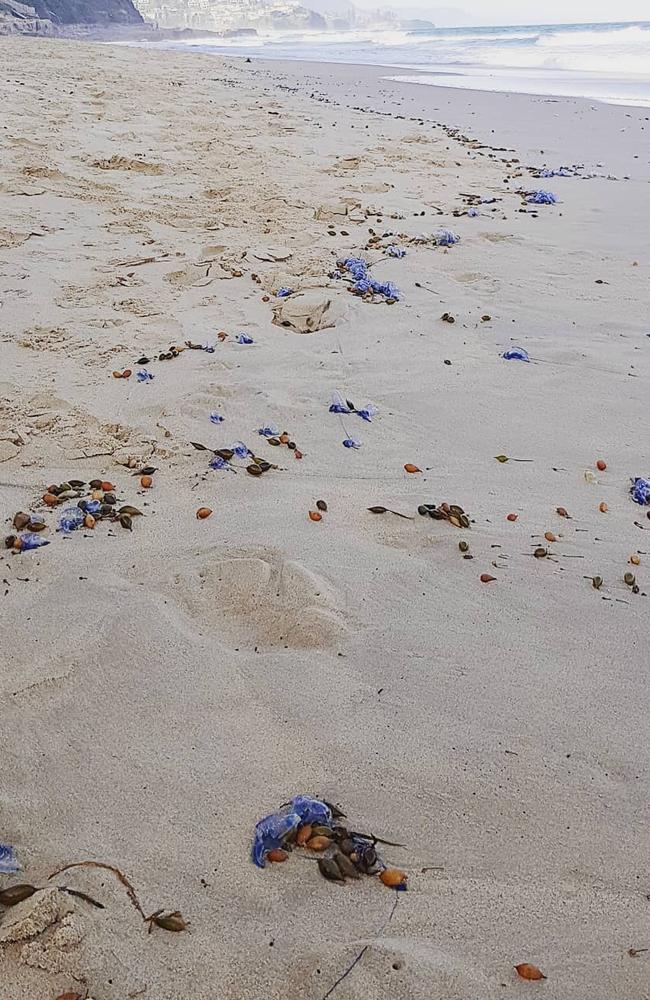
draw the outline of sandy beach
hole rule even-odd
[[[3,113],[0,134],[0,496],[6,536],[17,511],[42,516],[49,545],[26,553],[2,549],[2,612],[0,842],[14,847],[23,871],[0,880],[45,886],[52,871],[88,859],[115,865],[131,879],[145,912],[180,910],[190,926],[183,934],[147,928],[118,881],[101,869],[76,868],[50,882],[89,893],[104,909],[55,891],[37,896],[51,917],[24,937],[7,932],[18,906],[0,913],[1,1000],[51,1000],[68,990],[93,1000],[492,1000],[543,993],[546,1000],[643,1000],[648,996],[650,730],[647,694],[650,521],[629,494],[631,476],[650,477],[646,424],[650,372],[649,111],[576,100],[465,92],[388,82],[381,68],[259,62],[66,41],[2,38]],[[382,848],[383,858],[408,873],[408,891],[397,895],[374,879],[330,885],[304,853],[260,871],[249,860],[254,823],[300,792],[340,805],[353,827],[407,846]],[[47,487],[72,480],[112,484],[119,503],[140,509],[128,527],[107,520],[66,534],[56,530],[62,508],[43,505]],[[365,258],[376,281],[397,286],[398,301],[351,295],[349,275],[331,276],[346,258]],[[237,442],[276,468],[249,476],[250,456],[212,470],[212,454]],[[464,508],[470,528],[418,514],[419,505],[445,503]],[[328,412],[334,390],[374,417]],[[258,428],[286,431],[299,450],[270,446]],[[536,170],[583,163],[576,176],[539,179]],[[532,207],[521,193],[553,191],[558,203]],[[513,966],[538,965],[547,980],[525,983]],[[434,245],[441,228],[461,237],[452,247]],[[530,364],[501,357],[514,346],[529,352]],[[210,347],[157,358],[186,342]],[[155,467],[149,489],[137,473]]]

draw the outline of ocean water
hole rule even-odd
[[[489,27],[404,31],[382,28],[332,32],[300,32],[234,39],[194,38],[164,45],[234,55],[287,60],[305,60],[393,67],[400,72],[390,73],[390,78],[426,85],[441,85],[472,89],[586,97],[604,101],[650,107],[650,21],[642,22]]]

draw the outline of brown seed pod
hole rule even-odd
[[[287,852],[281,849],[277,848],[278,849],[273,849],[267,852],[266,857],[269,861],[277,863],[285,862],[288,859],[289,855]]]
[[[98,500],[103,502],[104,498],[104,492],[100,489],[94,489],[91,493],[91,500]]]
[[[344,878],[351,878],[357,880],[361,878],[359,871],[346,855],[338,850],[334,855],[332,860],[335,862],[341,873]]]
[[[636,566],[640,565],[641,561],[640,556],[635,553],[631,555],[629,560],[631,564],[635,565]]]
[[[52,507],[58,505],[60,501],[59,501],[58,497],[50,492],[48,492],[43,495],[42,500],[45,505]]]
[[[563,507],[557,507],[556,509],[556,513],[560,516],[565,518],[569,518],[569,515],[567,510]]]
[[[127,530],[132,531],[132,521],[130,516],[126,514],[119,515],[119,521],[122,527]]]
[[[469,551],[469,544],[468,542],[463,540],[458,543],[458,547],[461,552],[465,553]]]
[[[323,512],[327,512],[328,508],[327,503],[323,500],[318,500],[317,499],[316,504],[317,509]]]
[[[113,505],[117,503],[117,498],[114,492],[106,492],[104,495],[103,501],[109,505]]]
[[[404,465],[404,469],[407,473],[412,474],[417,473],[421,473],[421,469],[415,465],[411,463],[407,463]]]
[[[230,449],[219,449],[214,453],[218,456],[222,458],[226,461],[230,461],[234,455],[234,451]]]
[[[95,528],[96,521],[93,515],[89,514],[86,514],[83,523],[86,528],[91,529]]]
[[[101,489],[102,487],[102,480],[100,479],[94,479],[90,481],[88,485],[89,485],[91,489]]]
[[[135,516],[144,516],[141,511],[133,506],[129,505],[125,505],[120,507],[118,513],[121,514],[126,514],[132,517]]]
[[[12,549],[17,539],[17,536],[13,535],[9,535],[4,537],[4,544],[6,549]]]
[[[263,470],[256,464],[252,463],[247,466],[246,470],[250,475],[255,476],[260,476],[263,474]]]
[[[140,484],[142,488],[147,489],[151,488],[153,484],[153,479],[151,475],[143,475],[140,480]]]
[[[332,843],[332,839],[325,836],[314,836],[306,844],[306,846],[309,850],[321,852],[327,849]]]
[[[311,824],[304,824],[298,828],[296,839],[296,844],[299,846],[303,846],[311,839],[313,831]]]
[[[211,516],[212,512],[213,512],[211,508],[207,507],[200,507],[196,512],[196,518],[200,520],[206,519]]]
[[[274,437],[271,437],[266,439],[268,444],[269,444],[273,446],[279,446],[281,443],[279,439]]]
[[[318,522],[322,520],[322,514],[317,511],[309,511],[309,519],[315,522]]]
[[[603,585],[603,578],[599,576],[594,576],[592,579],[592,585],[594,589],[599,590]]]
[[[382,871],[379,876],[380,880],[385,885],[392,888],[396,888],[404,884],[407,880],[407,875],[403,871],[393,868],[387,868]]]
[[[318,867],[321,875],[327,880],[340,883],[344,883],[344,878],[339,867],[333,859],[329,858],[322,858],[318,860]]]
[[[312,826],[312,837],[319,836],[332,837],[333,831],[331,828],[322,824],[317,824]]]
[[[601,502],[598,508],[601,513],[605,513],[608,511],[608,507],[607,503],[603,502]]]
[[[20,531],[27,527],[30,523],[31,519],[30,515],[24,512],[19,511],[14,515],[13,522],[13,527],[18,531]]]
[[[509,522],[513,522],[517,521],[518,517],[519,516],[515,513],[509,513],[506,518]]]
[[[556,535],[552,532],[549,531],[545,532],[544,537],[547,541],[552,543],[557,541],[558,539]]]
[[[635,584],[636,580],[634,574],[630,572],[626,572],[624,575],[624,580],[625,584],[631,587]]]
[[[120,379],[124,376],[122,376],[122,372],[116,370],[112,372],[112,376],[116,379]]]
[[[350,856],[355,853],[356,847],[354,841],[350,838],[343,837],[339,842],[340,849],[345,855]]]
[[[31,897],[38,889],[32,885],[26,884],[15,884],[0,891],[0,905],[11,907]]]
[[[545,558],[548,554],[548,550],[540,546],[535,549],[533,554],[535,558],[540,559]]]
[[[161,928],[173,932],[181,932],[186,930],[188,925],[178,910],[166,915],[155,915],[150,918],[152,923]]]
[[[109,493],[115,491],[115,486],[109,481],[101,481],[101,488],[105,493]]]
[[[35,518],[30,520],[29,527],[29,531],[39,532],[45,530],[46,527],[46,523],[39,519]]]
[[[132,370],[127,368],[128,369],[123,370],[121,376],[123,379],[127,379],[131,377],[132,373]]]
[[[290,440],[290,436],[289,435],[286,431],[280,434],[278,439],[281,444],[288,444]]]
[[[303,458],[303,454],[300,450],[296,448],[293,453],[295,459],[300,460]]]
[[[483,583],[487,583],[495,581],[498,579],[489,574],[485,573],[480,575],[480,581]]]
[[[607,467],[607,465],[605,461],[601,459],[599,459],[596,463],[596,468],[600,471],[605,471]]]

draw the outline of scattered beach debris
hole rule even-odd
[[[363,875],[378,876],[384,884],[398,891],[406,891],[407,873],[386,866],[376,852],[377,843],[400,848],[405,846],[375,836],[350,830],[339,821],[346,816],[329,803],[306,795],[299,795],[281,807],[279,811],[263,818],[256,824],[252,850],[252,860],[257,867],[264,868],[267,861],[283,863],[294,850],[301,850],[321,856],[317,858],[320,873],[326,880],[343,883],[349,878],[356,880]]]
[[[435,520],[444,520],[459,528],[469,529],[472,525],[469,517],[459,505],[444,502],[439,505],[429,503],[421,504],[418,508],[418,513],[422,516],[427,516]]]
[[[125,888],[128,898],[145,923],[149,925],[148,929],[151,933],[152,923],[161,928],[170,931],[178,932],[186,929],[188,925],[178,910],[168,911],[162,908],[147,916],[144,911],[135,889],[128,877],[116,866],[94,860],[84,860],[68,864],[56,870],[48,876],[48,882],[63,873],[78,868],[91,868],[105,870],[111,872]],[[62,890],[66,892],[72,892],[68,888],[53,886],[53,891]],[[96,905],[95,901],[89,900]]]
[[[99,522],[119,523],[125,529],[132,530],[132,517],[142,516],[142,511],[130,504],[120,504],[115,485],[109,481],[97,478],[87,482],[72,478],[60,484],[50,484],[40,499],[44,507],[53,511],[66,503],[76,500],[76,505],[65,506],[58,510],[57,531],[66,537],[81,528],[93,530]],[[16,532],[5,537],[4,546],[16,553],[28,551],[49,544],[50,540],[44,535],[49,526],[43,515],[18,511],[11,522]],[[140,485],[144,488],[150,488],[153,483],[152,474],[141,476]]]

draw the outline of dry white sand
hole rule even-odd
[[[117,865],[133,879],[145,909],[178,908],[192,924],[187,934],[147,933],[121,886],[100,872],[78,871],[59,878],[103,900],[103,912],[75,900],[73,914],[31,941],[0,948],[1,1000],[50,1000],[67,988],[103,1000],[140,996],[162,1000],[385,1000],[491,1000],[543,991],[547,1000],[639,1000],[647,994],[649,954],[627,955],[649,945],[647,650],[650,522],[628,496],[629,476],[648,474],[647,162],[633,159],[647,130],[643,111],[379,84],[379,71],[235,63],[204,56],[15,39],[0,42],[4,94],[0,165],[1,501],[7,529],[16,510],[36,510],[47,483],[98,476],[115,482],[121,500],[144,507],[131,532],[101,524],[29,554],[2,556],[2,758],[0,840],[16,845],[27,880],[41,884],[53,869],[87,857]],[[353,824],[409,845],[384,856],[409,871],[409,892],[396,898],[373,879],[342,888],[326,883],[305,859],[259,871],[248,860],[255,820],[302,790],[343,804]],[[404,260],[379,260],[372,272],[399,285],[404,299],[393,305],[363,303],[327,278],[338,257],[366,253],[369,232],[433,233],[442,223],[463,237],[451,251],[408,245]],[[305,336],[270,322],[280,285],[315,288],[334,299],[335,327]],[[222,448],[238,438],[282,467],[263,477],[211,471],[191,440]],[[219,329],[231,335],[215,349],[149,365],[154,382],[114,380],[110,373],[185,340],[215,340]],[[418,516],[412,521],[366,512],[375,503],[415,515],[418,503],[459,503],[474,518],[471,532]],[[523,165],[579,159],[630,180],[533,180]],[[381,411],[371,424],[327,412],[334,388]],[[287,429],[305,455],[301,463],[256,436],[265,421]],[[561,204],[522,215],[518,187],[554,189]],[[474,219],[451,216],[466,207],[461,192],[501,198]],[[130,457],[159,467],[146,495],[123,463]],[[345,198],[363,209],[329,223],[314,212]],[[549,978],[542,985],[518,981],[513,964],[536,962]],[[494,152],[451,137],[436,121],[515,152]],[[536,363],[505,362],[499,355],[515,343],[527,349]],[[542,561],[530,555],[549,529],[561,537]],[[621,579],[638,549],[638,596]],[[267,247],[288,249],[286,262],[259,260]],[[364,956],[332,995],[331,987],[365,945]],[[330,506],[320,524],[307,518],[319,498]],[[359,451],[341,447],[347,433],[362,438]],[[205,503],[215,514],[199,523],[194,510]],[[240,330],[255,338],[251,347],[234,343]],[[473,561],[458,552],[461,538],[469,540]],[[584,577],[597,574],[606,581],[599,592]],[[498,464],[498,453],[531,462]]]

